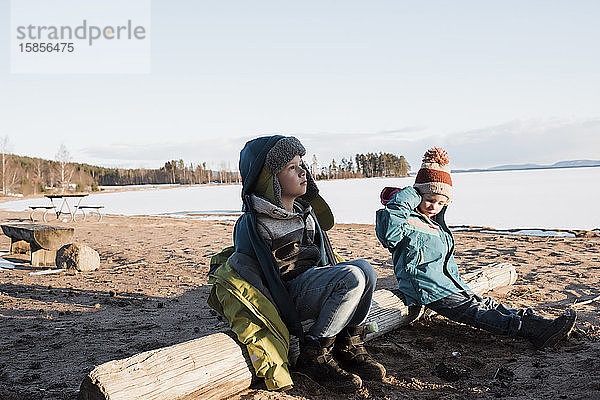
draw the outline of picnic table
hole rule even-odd
[[[10,254],[14,253],[14,247],[19,242],[25,242],[29,244],[30,248],[32,266],[51,265],[55,265],[56,252],[59,248],[68,243],[71,239],[74,233],[74,228],[69,228],[31,223],[15,223],[13,224],[4,224],[0,225],[3,233],[11,239]]]
[[[89,194],[83,193],[81,194],[59,194],[45,195],[46,198],[50,199],[51,205],[55,209],[56,213],[57,219],[60,219],[61,215],[66,214],[71,216],[71,220],[74,221],[75,219],[75,215],[79,208],[80,208],[81,200]],[[60,208],[56,207],[54,200],[60,201]],[[70,199],[74,199],[70,206],[69,202]],[[72,205],[73,211],[71,208]]]
[[[47,223],[47,213],[51,210],[55,211],[57,219],[60,219],[62,215],[69,215],[71,221],[76,221],[78,210],[83,214],[83,220],[85,220],[86,216],[85,210],[94,210],[97,214],[99,222],[103,218],[99,210],[105,206],[87,205],[81,205],[82,199],[89,195],[86,193],[79,193],[77,194],[54,194],[46,195],[44,196],[50,200],[51,205],[46,205],[30,206],[31,210],[30,215],[30,220],[35,223],[34,212],[38,209],[44,210],[43,215],[43,221]],[[55,200],[58,202],[55,204]]]

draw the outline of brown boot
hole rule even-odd
[[[382,381],[386,374],[386,371],[383,365],[374,360],[372,356],[368,354],[364,346],[363,335],[364,326],[352,327],[348,326],[341,331],[337,336],[334,348],[334,355],[344,369],[357,375],[366,380],[375,380]]]
[[[331,353],[335,337],[314,339],[310,337],[306,337],[296,364],[296,369],[298,372],[305,373],[315,381],[332,390],[347,393],[353,392],[362,387],[362,380],[357,376],[349,373],[343,370],[332,356]]]

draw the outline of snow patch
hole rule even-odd
[[[546,237],[548,236],[551,237],[576,237],[576,235],[568,232],[547,230],[528,229],[528,230],[507,231],[497,230],[481,230],[478,232],[486,233],[490,233],[512,235],[540,236]]]
[[[473,172],[453,174],[454,196],[446,214],[446,220],[449,225],[480,226],[503,230],[520,229],[527,232],[533,226],[541,231],[556,230],[591,230],[600,231],[600,216],[579,208],[578,197],[582,187],[586,188],[585,197],[591,199],[600,198],[600,186],[591,183],[600,181],[600,168],[573,168],[517,171]],[[195,185],[171,188],[105,193],[92,193],[81,201],[83,205],[105,205],[104,213],[122,215],[150,215],[213,220],[234,221],[242,208],[240,185]],[[379,178],[318,181],[321,194],[331,206],[337,223],[374,224],[376,211],[382,207],[379,198],[380,191],[387,186],[405,187],[414,184],[414,177],[400,178]],[[29,206],[50,203],[45,199],[38,198],[0,203],[0,210],[13,211],[28,211]]]

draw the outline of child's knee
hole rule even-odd
[[[356,289],[360,291],[364,291],[366,284],[366,278],[361,268],[354,265],[345,265],[346,273],[343,280],[347,289],[350,290]]]
[[[365,260],[361,259],[357,259],[352,262],[352,264],[359,268],[363,273],[365,278],[368,285],[373,285],[377,282],[378,277],[377,273],[374,268],[370,263]]]

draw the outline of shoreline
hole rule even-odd
[[[460,232],[475,232],[487,234],[545,237],[600,237],[600,228],[589,230],[580,229],[558,228],[557,229],[532,227],[522,228],[497,228],[485,226],[471,225],[447,225],[453,233]],[[181,220],[217,222],[229,224],[233,225],[241,213],[237,214],[232,214],[225,212],[217,212],[213,213],[205,212],[178,212],[166,214],[138,214],[132,215],[103,213],[103,218],[109,216],[131,218],[146,218],[151,217]],[[340,223],[336,222],[335,225],[351,227],[369,227],[374,230],[375,224],[345,223]],[[30,222],[29,215],[29,211],[12,211],[0,210],[0,213],[13,213],[22,214],[21,219],[25,222]],[[51,216],[47,224],[61,221],[53,220]],[[37,218],[36,223],[41,222]]]

